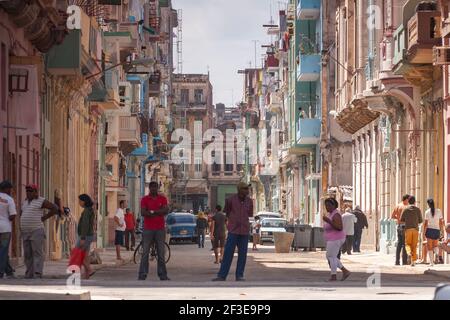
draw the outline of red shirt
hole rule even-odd
[[[237,194],[236,194],[226,199],[225,204],[224,212],[226,213],[228,220],[228,229],[229,233],[241,235],[248,235],[250,230],[249,217],[253,217],[253,201],[248,196],[242,201]]]
[[[125,221],[126,225],[126,230],[134,230],[135,228],[135,222],[133,213],[126,213],[124,216]]]
[[[155,211],[160,209],[168,204],[167,197],[158,194],[155,198],[150,195],[144,196],[141,201],[141,208],[144,208],[148,210],[153,210]],[[160,230],[165,228],[165,221],[164,216],[160,216],[152,217],[144,217],[144,230]]]

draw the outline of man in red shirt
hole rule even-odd
[[[159,184],[153,180],[149,185],[150,193],[141,199],[141,214],[144,218],[144,225],[142,237],[143,247],[143,253],[140,265],[138,279],[141,280],[145,280],[149,270],[149,255],[150,249],[155,243],[158,257],[157,262],[157,273],[160,280],[170,280],[167,276],[167,272],[165,262],[165,238],[166,234],[165,225],[165,220],[164,216],[169,213],[168,202],[167,198],[165,196],[158,193]]]

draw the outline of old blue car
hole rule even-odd
[[[167,215],[166,220],[167,226],[170,234],[170,238],[171,242],[176,242],[181,240],[190,241],[194,243],[198,242],[197,241],[196,222],[196,216],[188,212],[175,212]]]

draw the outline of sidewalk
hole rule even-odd
[[[68,258],[56,261],[49,260],[44,262],[44,275],[42,279],[38,279],[38,284],[34,279],[32,285],[20,285],[4,287],[0,287],[0,300],[91,300],[91,292],[86,290],[74,289],[65,287],[42,285],[39,283],[46,283],[45,281],[51,279],[68,279],[71,272],[67,270],[68,264]],[[97,271],[106,268],[118,268],[128,264],[132,261],[134,252],[130,251],[122,250],[122,255],[123,261],[116,261],[116,255],[115,248],[108,248],[104,249],[96,249],[101,258],[102,264],[95,264],[91,265],[93,270]],[[19,265],[16,269],[15,275],[20,282],[29,281],[24,279],[25,269],[25,265]]]
[[[408,270],[409,273],[418,274],[427,274],[432,275],[446,279],[450,279],[450,264],[438,264],[431,266],[428,264],[417,264],[413,267],[409,266],[395,266],[395,255],[390,255],[372,251],[360,253],[352,253],[352,255],[342,254],[341,259],[345,265],[345,261],[349,261],[353,263],[357,263],[363,265],[367,265],[367,267],[383,267],[384,270],[390,270],[394,271],[403,270]]]
[[[132,262],[134,252],[123,249],[121,250],[121,254],[124,261],[122,262],[116,260],[116,254],[114,246],[113,248],[100,249],[96,249],[100,256],[102,264],[91,264],[93,270],[97,271],[107,267],[112,268],[118,267],[128,263]],[[67,271],[68,263],[68,259],[64,259],[55,261],[49,260],[45,261],[44,266],[44,279],[66,279],[69,273]],[[23,278],[25,273],[25,265],[21,265],[15,268],[17,278]]]

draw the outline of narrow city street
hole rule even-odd
[[[324,257],[325,251],[312,252],[294,251],[287,254],[275,253],[274,245],[266,244],[256,252],[249,247],[249,256],[247,262],[245,282],[234,282],[235,260],[226,282],[211,282],[219,268],[213,262],[213,255],[208,241],[206,247],[201,249],[192,244],[183,244],[171,245],[171,258],[168,264],[168,271],[171,282],[159,281],[156,275],[156,263],[151,261],[149,278],[145,281],[137,281],[137,265],[131,262],[118,266],[107,266],[99,270],[91,280],[81,280],[81,290],[69,290],[66,286],[65,263],[47,262],[46,268],[50,273],[45,275],[44,279],[34,280],[23,280],[23,267],[17,270],[18,279],[0,281],[0,299],[45,299],[47,292],[54,299],[65,299],[65,293],[89,293],[90,300],[139,299],[236,300],[243,299],[273,300],[282,299],[422,299],[427,300],[432,299],[435,286],[442,282],[446,282],[446,278],[423,273],[428,269],[428,265],[406,266],[393,266],[392,257],[378,253],[366,253],[344,256],[342,260],[345,266],[352,271],[352,275],[344,282],[338,281],[332,284],[326,281],[329,277],[329,269]],[[381,272],[381,286],[377,288],[367,288],[367,280],[378,267]],[[442,270],[444,275],[450,276],[450,268],[446,265],[434,266],[434,270]],[[112,250],[107,250],[108,255],[114,256]]]
[[[437,284],[450,282],[450,0],[352,0],[0,0],[0,300],[27,299],[99,300],[178,299],[194,300],[353,299],[433,299]],[[150,262],[150,273],[144,282],[147,271],[134,262],[132,250],[116,254],[117,247],[133,247],[136,235],[146,249],[154,240],[161,251],[164,238],[201,240],[208,233],[205,249],[190,243],[173,243],[167,268],[157,276],[155,260]],[[243,260],[233,262],[228,278],[215,262],[211,245],[217,248],[236,244],[242,254],[249,234],[256,242],[271,239],[257,251],[249,250],[243,279]],[[67,270],[68,262],[93,277],[85,280]],[[395,266],[395,253],[401,254],[405,266]],[[357,253],[338,258],[340,250]],[[308,248],[287,253],[290,247]],[[93,258],[92,271],[86,258]],[[224,258],[227,266],[231,253]]]

